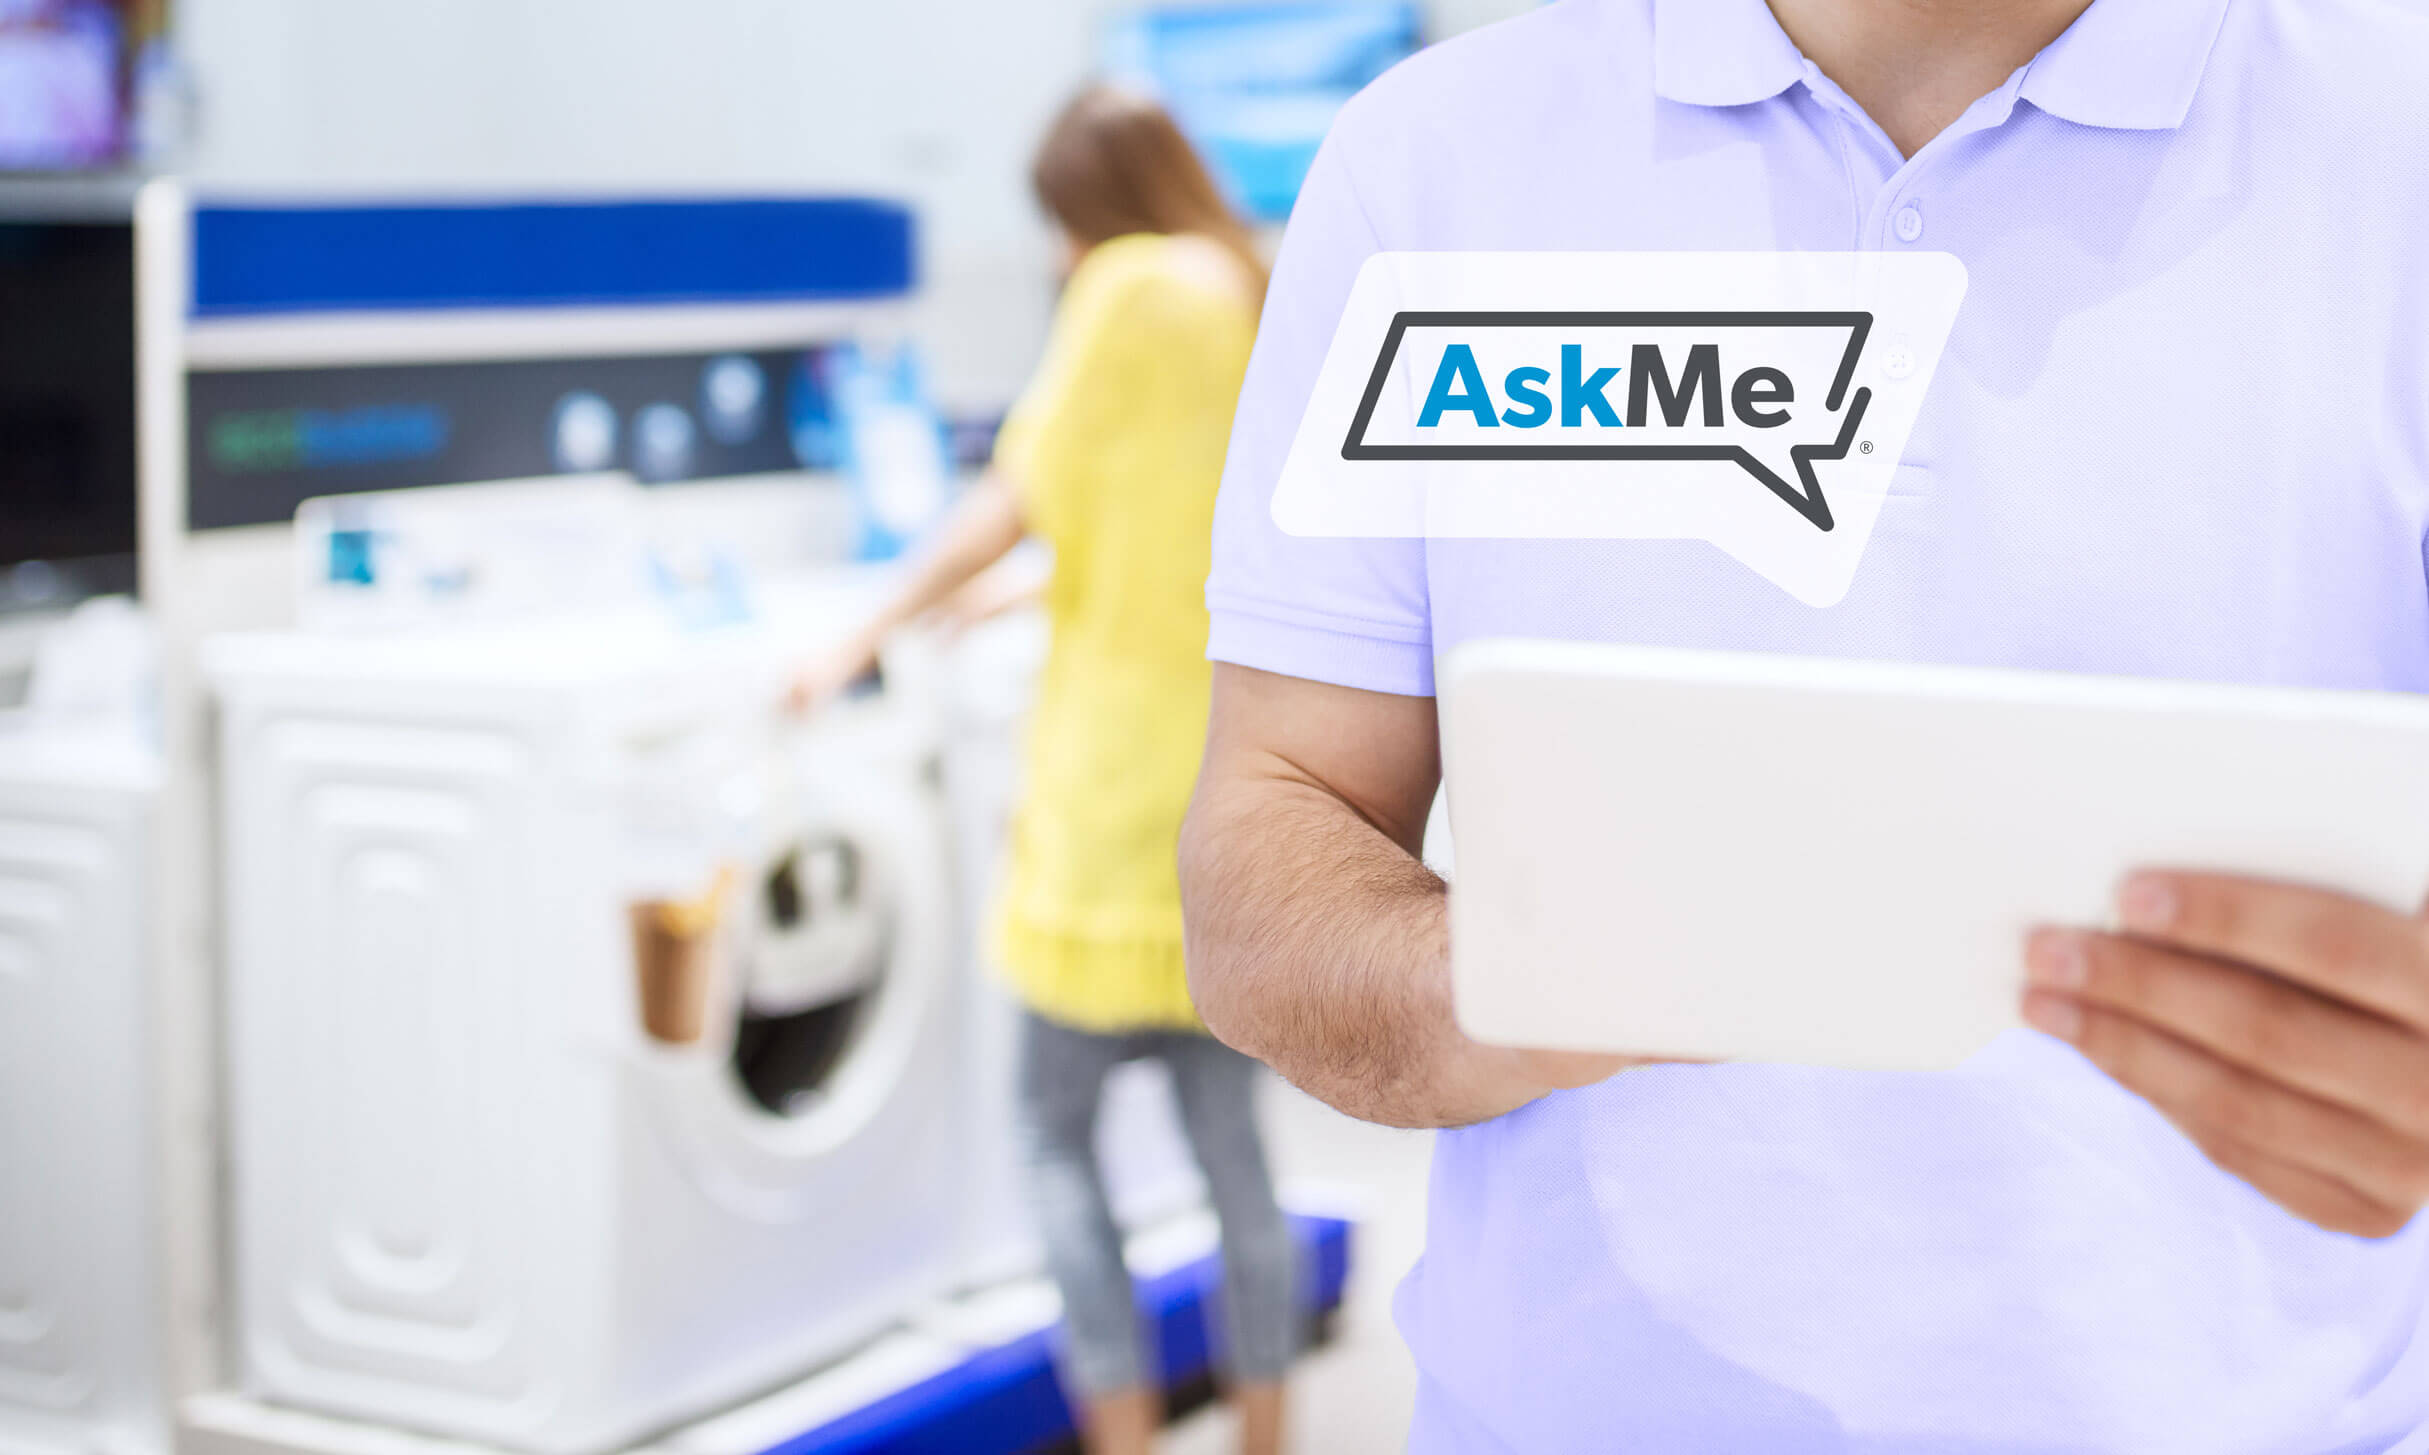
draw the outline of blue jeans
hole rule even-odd
[[[1168,1067],[1185,1133],[1206,1179],[1222,1232],[1226,1374],[1237,1383],[1278,1380],[1295,1352],[1299,1330],[1294,1295],[1294,1244],[1276,1199],[1253,1113],[1258,1063],[1202,1033],[1171,1031],[1096,1034],[1066,1027],[1029,1012],[1024,1015],[1019,1063],[1020,1122],[1029,1196],[1065,1313],[1067,1376],[1083,1400],[1154,1384],[1146,1338],[1096,1153],[1095,1127],[1105,1079],[1114,1065],[1151,1055]]]

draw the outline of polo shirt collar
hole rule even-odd
[[[2127,130],[2167,130],[2181,125],[2188,113],[2222,23],[2228,0],[2096,0],[2075,23],[2028,64],[2019,95],[2038,109],[2082,125]]]
[[[1805,77],[1806,61],[1775,20],[1764,0],[1653,0],[1653,84],[1656,95],[1665,100],[1705,106],[1736,106],[1770,99]]]
[[[2180,125],[2189,110],[2229,0],[2096,0],[2072,26],[2027,64],[2018,95],[2039,109],[2078,124],[2117,129],[2168,129]],[[1807,64],[1762,0],[1653,0],[1653,85],[1664,100],[1707,106],[1734,106],[1767,100],[1805,78]]]

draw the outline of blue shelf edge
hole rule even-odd
[[[976,1352],[951,1369],[760,1451],[758,1455],[1021,1455],[1070,1436],[1075,1426],[1054,1374],[1053,1353],[1057,1330],[1049,1327]],[[1163,1383],[1168,1391],[1191,1384],[1209,1373],[1220,1334],[1209,1317],[1221,1279],[1219,1254],[1211,1254],[1140,1282],[1136,1291],[1143,1316],[1155,1320]],[[1302,1308],[1310,1321],[1338,1307],[1347,1281],[1352,1224],[1340,1218],[1292,1214],[1292,1233],[1300,1256]]]
[[[206,199],[194,208],[191,314],[197,320],[339,311],[426,311],[845,301],[901,297],[917,285],[914,216],[900,203],[869,197],[770,197],[425,203],[346,201],[275,204]]]

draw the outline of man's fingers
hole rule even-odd
[[[2028,940],[2027,965],[2034,983],[2122,1013],[2182,1038],[2229,1062],[2380,1121],[2399,1133],[2429,1142],[2429,1040],[2375,1015],[2345,1006],[2267,973],[2125,937],[2043,929]]]
[[[2254,965],[2415,1028],[2429,1030],[2429,925],[2394,910],[2325,889],[2209,873],[2146,871],[2131,876],[2121,888],[2118,907],[2122,926],[2132,935]]]
[[[2143,1096],[2187,1132],[2217,1137],[2344,1185],[2354,1196],[2404,1217],[2429,1201],[2429,1141],[2400,1133],[2350,1109],[2321,1100],[2211,1054],[2186,1040],[2105,1007],[2036,992],[2027,999],[2028,1015],[2059,1030],[2090,1059],[2126,1087]],[[2043,1002],[2060,1000],[2075,1013],[2071,1022]]]
[[[1632,1067],[1653,1063],[1650,1058],[1602,1053],[1529,1050],[1521,1053],[1530,1075],[1550,1089],[1567,1090],[1596,1084]]]
[[[2213,1130],[2184,1126],[2187,1135],[2217,1166],[2239,1178],[2294,1215],[2317,1226],[2366,1238],[2387,1238],[2403,1231],[2410,1219],[2402,1210],[2384,1207],[2337,1180],[2286,1161]]]

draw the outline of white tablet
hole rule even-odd
[[[1450,906],[1457,1018],[1472,1037],[1506,1045],[1888,1069],[1949,1068],[2018,1023],[2023,932],[2036,923],[2107,924],[2119,877],[2141,865],[2205,868],[2321,883],[2408,908],[2429,888],[2429,699],[1505,639],[1464,645],[1449,657],[1440,691],[1449,812],[1456,859]]]

